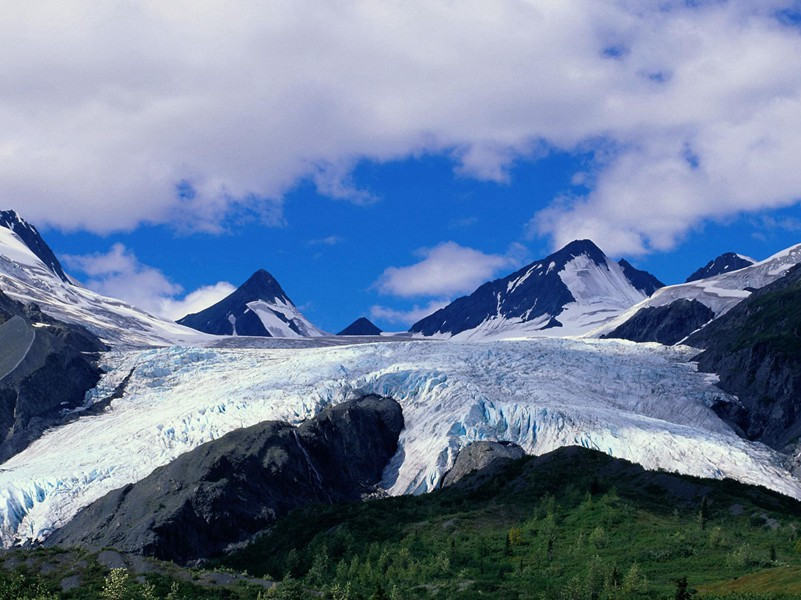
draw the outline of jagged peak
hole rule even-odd
[[[58,277],[63,281],[67,283],[72,283],[52,250],[47,244],[35,226],[24,219],[14,209],[8,209],[4,210],[0,210],[0,226],[8,229],[14,232],[30,251],[36,256]]]

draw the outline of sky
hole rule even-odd
[[[761,259],[801,240],[801,2],[782,0],[545,0],[267,1],[263,2],[35,1],[0,3],[0,203],[37,225],[71,274],[90,287],[171,319],[200,309],[226,295],[259,267],[270,271],[308,318],[324,330],[337,331],[362,314],[388,330],[401,330],[444,303],[579,238],[592,238],[609,256],[622,257],[674,284],[721,252],[735,251]]]

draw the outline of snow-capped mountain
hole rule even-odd
[[[260,269],[230,295],[203,311],[185,316],[178,323],[206,333],[221,335],[280,337],[284,338],[299,337],[314,337],[326,335],[305,318],[286,294],[274,277],[265,270]]]
[[[370,394],[396,399],[402,408],[405,427],[400,436],[399,449],[385,471],[382,486],[392,494],[419,493],[435,489],[462,447],[475,440],[504,440],[518,444],[529,454],[542,454],[563,446],[583,445],[655,469],[659,468],[704,477],[730,477],[801,498],[801,485],[783,466],[784,457],[766,446],[741,439],[709,406],[735,400],[714,386],[715,376],[699,373],[689,361],[694,350],[613,340],[541,339],[478,343],[413,341],[298,349],[222,349],[177,347],[107,354],[106,373],[89,400],[102,401],[127,378],[127,388],[100,414],[55,428],[4,464],[0,472],[0,540],[5,544],[44,537],[54,528],[70,520],[81,509],[113,489],[144,479],[157,467],[225,433],[272,419],[298,423],[319,413],[324,407]]]
[[[686,279],[685,283],[691,282],[738,270],[752,265],[756,262],[754,259],[732,252],[728,252],[719,256],[694,272]]]
[[[577,240],[546,258],[532,263],[509,276],[484,284],[469,296],[460,298],[410,327],[412,333],[429,336],[468,338],[507,337],[519,335],[554,336],[577,335],[602,325],[650,295],[663,284],[646,272],[636,269],[626,261],[613,262],[590,240]]]
[[[60,263],[50,248],[46,243],[36,228],[36,227],[22,219],[14,210],[0,210],[0,227],[5,228],[13,232],[28,249],[38,258],[59,278],[66,283],[71,281],[64,271]]]
[[[599,337],[607,335],[615,335],[616,330],[634,318],[645,321],[649,319],[647,309],[676,306],[676,300],[693,301],[709,309],[713,318],[719,317],[750,295],[752,291],[763,287],[781,278],[795,265],[801,262],[801,244],[785,249],[762,261],[743,268],[692,282],[663,287],[654,292],[650,297],[631,307],[622,314],[587,334],[591,337]],[[691,329],[683,331],[680,340],[690,334],[699,326],[696,322]],[[659,316],[660,321],[666,317],[665,311],[660,311]]]
[[[0,219],[0,289],[12,298],[25,303],[34,302],[46,313],[59,320],[84,326],[107,343],[137,346],[167,345],[177,343],[198,343],[211,338],[193,330],[154,316],[121,301],[103,296],[76,284],[64,271],[52,251],[35,228],[12,211],[2,211]]]
[[[343,336],[373,336],[382,334],[382,330],[375,325],[368,319],[365,317],[360,317],[336,335]]]

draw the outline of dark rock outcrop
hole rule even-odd
[[[732,252],[728,252],[719,256],[694,272],[686,279],[686,283],[741,269],[752,265],[754,262],[744,257]]]
[[[797,265],[777,281],[756,291],[749,297],[690,337],[686,344],[705,349],[696,359],[701,371],[718,373],[720,379],[719,386],[724,390],[737,396],[740,404],[725,403],[715,408],[722,417],[739,428],[746,438],[763,442],[777,449],[781,449],[801,436],[801,265]]]
[[[381,334],[382,330],[373,324],[371,321],[364,317],[359,318],[337,334],[343,336],[376,336]]]
[[[95,386],[101,374],[97,365],[98,353],[106,349],[105,345],[95,336],[81,327],[58,321],[41,312],[35,305],[22,305],[0,292],[0,461],[4,461],[23,449],[42,434],[45,429],[60,421],[65,413],[83,405],[87,391]]]
[[[608,338],[626,339],[637,342],[657,342],[667,345],[672,345],[679,342],[714,318],[714,313],[710,308],[696,300],[679,299],[665,306],[643,308],[638,311],[630,318],[614,330],[601,337]]]
[[[462,448],[457,456],[453,466],[443,477],[440,484],[441,487],[447,487],[457,483],[469,475],[477,471],[488,474],[501,470],[505,465],[526,455],[524,450],[519,446],[511,442],[476,441]]]
[[[624,274],[634,287],[648,296],[652,295],[656,290],[664,287],[664,284],[651,273],[636,268],[624,259],[620,259],[618,263],[622,269]]]
[[[284,422],[268,422],[233,432],[184,454],[139,482],[113,491],[84,509],[70,522],[47,539],[46,545],[110,546],[119,550],[182,562],[220,554],[230,545],[244,542],[293,509],[313,503],[333,504],[358,500],[364,494],[373,491],[390,459],[396,453],[398,437],[403,427],[402,409],[394,400],[372,396],[326,408],[316,417],[296,427]]]

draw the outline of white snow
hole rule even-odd
[[[533,340],[482,343],[405,341],[333,347],[285,349],[204,349],[180,347],[109,353],[110,370],[89,401],[103,399],[133,369],[128,391],[100,416],[86,417],[51,431],[0,467],[0,538],[4,545],[42,537],[71,518],[77,511],[110,490],[142,478],[180,454],[229,431],[274,418],[298,422],[319,412],[324,406],[369,392],[396,398],[403,407],[405,422],[400,449],[385,473],[384,485],[393,495],[433,489],[462,446],[476,439],[511,440],[535,455],[566,445],[583,445],[643,464],[646,468],[660,468],[708,477],[731,477],[801,498],[801,486],[781,465],[781,457],[768,448],[741,439],[707,407],[715,400],[728,398],[713,384],[714,378],[694,371],[688,349],[606,340],[537,339]]]
[[[250,302],[246,306],[256,314],[271,336],[282,338],[307,337],[317,337],[326,335],[309,322],[298,310],[293,304],[278,300],[271,302],[261,300]],[[288,323],[292,322],[300,333],[292,329]]]
[[[498,313],[483,322],[475,328],[458,333],[451,338],[459,340],[495,340],[528,337],[567,337],[583,335],[613,320],[634,305],[645,299],[646,295],[635,288],[628,280],[618,264],[608,258],[601,266],[587,256],[582,254],[568,261],[558,275],[576,301],[566,304],[557,315],[545,315],[529,320],[528,316],[508,318]],[[508,283],[507,291],[513,290],[534,273],[531,269],[519,278]],[[546,327],[553,317],[560,323],[562,327]],[[556,265],[552,261],[547,271],[553,270]],[[437,337],[451,337],[446,334]]]
[[[12,230],[0,226],[0,289],[13,299],[26,303],[35,302],[45,312],[58,319],[84,325],[108,343],[135,346],[165,345],[178,343],[185,344],[199,344],[212,342],[215,338],[175,323],[158,318],[121,301],[103,296],[78,285],[72,285],[63,281],[48,268],[24,243]]]
[[[716,317],[724,314],[750,294],[747,288],[758,289],[775,281],[784,275],[790,269],[801,261],[801,244],[786,249],[762,261],[738,270],[683,284],[668,286],[656,290],[652,296],[630,308],[621,315],[586,334],[591,337],[596,337],[610,332],[626,321],[643,308],[664,306],[680,299],[697,300],[711,309]]]

